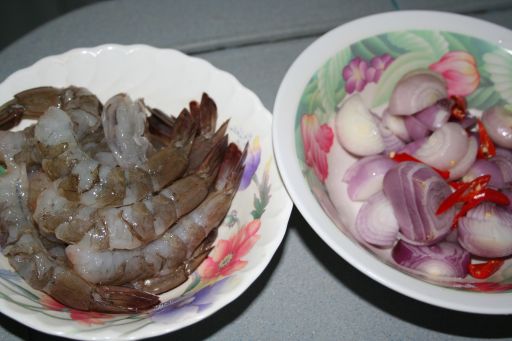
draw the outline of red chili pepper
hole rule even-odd
[[[462,121],[466,116],[467,108],[467,103],[464,97],[460,96],[450,96],[450,99],[452,99],[454,103],[452,104],[451,109],[451,116],[458,120]]]
[[[444,200],[441,203],[436,212],[436,215],[439,215],[445,212],[459,202],[466,202],[470,201],[486,187],[490,180],[490,175],[482,175],[467,183],[459,183],[458,188]]]
[[[452,228],[456,227],[460,218],[466,215],[468,211],[479,205],[482,202],[487,201],[506,206],[510,204],[509,198],[501,192],[490,188],[486,188],[490,180],[490,175],[484,175],[474,179],[471,183],[462,183],[459,188],[444,200],[440,205],[436,213],[438,215],[443,213],[458,203],[463,202],[464,204],[455,216],[452,223]]]
[[[493,158],[496,154],[496,148],[492,140],[489,136],[482,121],[478,119],[477,121],[478,129],[480,144],[478,150],[477,158],[482,159]]]
[[[499,191],[489,188],[488,188],[484,190],[484,198],[486,201],[490,201],[499,205],[507,206],[510,205],[510,201],[508,197],[506,195]]]
[[[425,164],[425,163],[407,153],[394,153],[390,156],[394,161],[399,162],[411,161],[420,163]],[[445,179],[448,179],[450,175],[448,171],[440,170],[436,168],[430,166],[433,170],[437,172],[439,175]]]
[[[487,174],[478,177],[469,182],[469,187],[468,187],[465,195],[460,198],[464,201],[473,200],[475,197],[476,196],[485,190],[489,182],[490,182],[491,176]]]
[[[462,187],[466,185],[468,183],[461,181],[452,181],[448,183],[450,184],[449,185],[455,190],[457,190]]]
[[[475,278],[480,279],[485,279],[489,277],[495,273],[504,263],[504,259],[492,259],[484,263],[474,264],[469,264],[468,270],[470,275]]]

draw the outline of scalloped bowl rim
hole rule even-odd
[[[283,185],[273,187],[272,192],[277,191],[284,200],[280,202],[282,210],[270,219],[281,219],[283,227],[278,230],[274,228],[275,236],[262,247],[267,251],[260,262],[248,271],[244,272],[245,276],[220,303],[218,299],[212,304],[211,309],[195,314],[192,318],[178,324],[158,324],[159,328],[155,328],[148,331],[141,338],[153,337],[173,332],[194,324],[216,313],[242,295],[254,282],[268,266],[282,242],[286,233],[287,223],[293,207],[293,203]],[[32,64],[14,72],[4,79],[0,84],[8,83],[21,74],[52,60],[61,60],[78,53],[98,53],[104,50],[122,50],[128,53],[133,53],[139,50],[146,50],[155,53],[170,53],[180,58],[186,58],[189,62],[203,64],[214,72],[225,77],[228,81],[233,83],[237,89],[246,93],[253,101],[257,113],[262,113],[271,126],[273,116],[255,93],[240,82],[235,76],[228,72],[218,68],[205,59],[190,56],[178,50],[170,48],[160,48],[145,44],[125,44],[107,43],[102,45],[75,48],[39,59]],[[23,319],[23,315],[10,309],[6,310],[2,308],[1,312],[20,323],[49,334],[74,339],[83,339],[83,333],[77,335],[65,334],[49,325],[44,324],[44,321],[34,320],[30,323]],[[92,333],[87,339],[104,339],[106,338]],[[272,180],[282,180],[276,170],[277,176]],[[128,335],[120,339],[134,339]],[[272,135],[269,131],[268,139],[272,140]]]
[[[391,31],[416,29],[449,31],[468,35],[489,41],[512,52],[512,31],[492,23],[462,15],[431,11],[399,11],[372,15],[355,20],[337,27],[317,39],[302,52],[289,68],[279,88],[274,105],[273,140],[276,159],[281,176],[293,201],[313,230],[338,254],[356,268],[374,280],[398,292],[415,299],[441,307],[466,312],[489,314],[512,314],[512,293],[481,293],[464,291],[433,285],[408,275],[385,264],[344,235],[325,213],[312,193],[301,171],[295,148],[294,123],[299,101],[305,86],[315,71],[329,58],[345,47],[362,39]]]

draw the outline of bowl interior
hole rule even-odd
[[[498,303],[503,297],[510,303],[512,276],[512,264],[510,260],[495,274],[486,280],[462,279],[436,280],[405,272],[393,263],[389,250],[375,248],[359,239],[355,228],[355,218],[361,204],[348,199],[346,184],[342,182],[343,173],[357,160],[335,142],[333,120],[337,107],[351,95],[358,92],[371,112],[381,115],[387,104],[394,86],[405,73],[419,69],[428,69],[430,65],[441,62],[454,55],[460,58],[472,57],[477,68],[469,72],[477,73],[478,85],[466,98],[471,112],[477,114],[494,105],[512,106],[512,55],[500,38],[511,33],[492,24],[461,16],[420,11],[407,13],[389,13],[361,19],[339,27],[323,36],[302,53],[289,70],[277,96],[275,107],[274,139],[284,126],[293,124],[293,136],[274,141],[278,162],[285,182],[296,204],[312,227],[334,250],[364,273],[393,289],[420,300],[452,309],[484,313],[510,313],[512,309]],[[287,163],[293,157],[284,155],[291,147],[296,151],[295,160],[301,170],[296,172]],[[463,75],[455,82],[462,82],[476,74],[468,74],[455,62],[450,66]],[[279,115],[287,110],[293,111],[293,122]],[[465,30],[456,29],[457,24],[464,23]],[[481,293],[494,292],[499,294],[485,295]],[[304,189],[312,194],[310,199]],[[337,40],[341,43],[333,47]]]

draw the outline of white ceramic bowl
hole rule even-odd
[[[192,100],[200,100],[202,92],[207,92],[218,105],[219,123],[230,117],[229,131],[230,140],[243,147],[246,142],[250,143],[247,162],[256,173],[246,175],[248,180],[247,187],[239,189],[226,218],[220,227],[207,267],[197,269],[183,285],[160,296],[162,304],[148,312],[131,315],[113,315],[82,312],[66,308],[44,294],[31,288],[12,270],[5,257],[0,256],[0,312],[28,326],[46,333],[77,339],[112,340],[132,340],[164,334],[192,324],[214,313],[241,295],[267,266],[283,238],[292,207],[292,203],[278,175],[271,144],[271,116],[254,93],[243,86],[231,75],[214,67],[204,60],[187,56],[178,51],[141,45],[126,46],[116,45],[104,45],[91,48],[78,48],[60,55],[44,58],[28,68],[15,72],[0,85],[0,102],[4,103],[21,90],[46,85],[61,87],[73,85],[86,87],[103,101],[120,92],[126,92],[133,98],[143,97],[148,105],[158,108],[169,114],[177,115]]]
[[[382,75],[364,78],[358,90],[367,105],[377,112],[384,108],[396,81],[407,71],[426,67],[438,61],[449,51],[458,50],[466,51],[476,59],[481,80],[479,88],[468,97],[470,108],[482,109],[497,103],[510,105],[512,101],[512,32],[496,25],[460,15],[426,11],[405,11],[380,14],[362,18],[335,28],[318,39],[302,52],[289,69],[279,89],[275,103],[273,128],[274,148],[280,172],[292,199],[313,229],[333,250],[365,274],[386,286],[413,298],[442,307],[461,311],[492,314],[512,314],[512,292],[509,284],[512,280],[512,265],[507,261],[498,274],[484,281],[468,280],[435,285],[405,273],[389,262],[389,254],[365,247],[358,243],[351,232],[355,225],[355,216],[360,205],[348,199],[345,185],[341,181],[344,171],[356,160],[334,144],[330,150],[319,141],[313,148],[311,167],[306,164],[301,129],[301,121],[305,113],[314,114],[308,127],[318,132],[321,124],[331,128],[336,106],[352,91],[342,73],[343,68],[355,67],[357,57],[370,67],[372,62],[391,58],[391,63],[380,63]],[[339,186],[337,196],[328,195],[326,186]],[[339,153],[338,165],[334,165],[332,153]]]

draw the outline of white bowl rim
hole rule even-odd
[[[429,30],[446,31],[468,35],[491,42],[512,52],[512,31],[495,24],[462,15],[433,11],[402,11],[377,14],[357,19],[337,27],[317,39],[301,53],[289,68],[279,88],[273,108],[273,143],[276,159],[281,176],[292,199],[310,226],[333,250],[352,265],[371,278],[391,289],[410,297],[433,305],[458,311],[487,314],[512,314],[512,293],[481,293],[458,290],[438,286],[419,280],[385,264],[344,235],[326,215],[310,190],[301,172],[296,155],[294,127],[298,103],[305,86],[315,71],[330,57],[340,51],[342,47],[347,46],[359,40],[386,32],[405,30]]]

